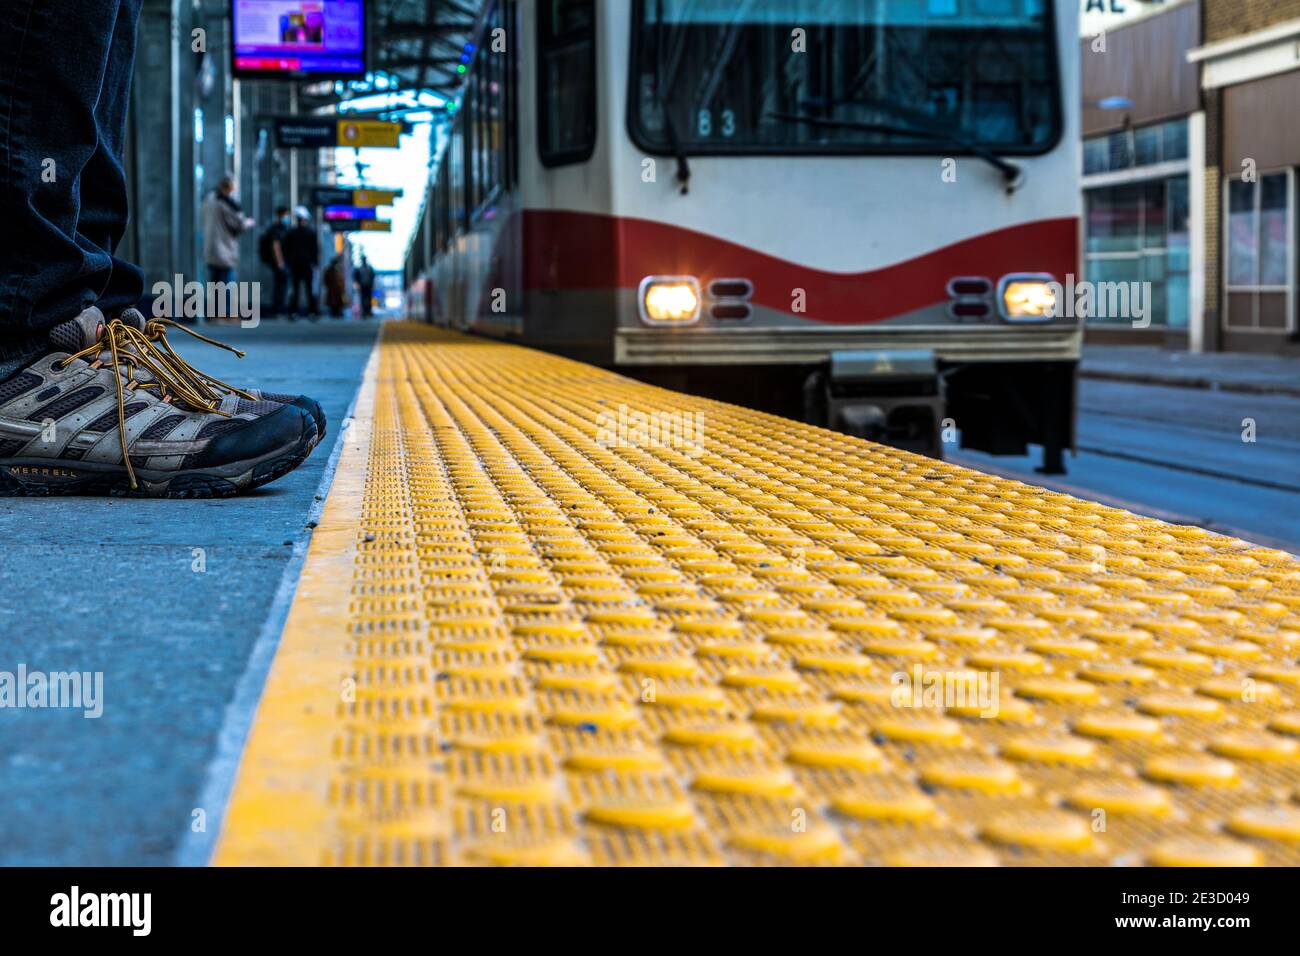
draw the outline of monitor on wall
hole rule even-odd
[[[358,78],[365,75],[367,55],[366,0],[231,0],[233,41],[232,52],[234,74],[241,78]]]

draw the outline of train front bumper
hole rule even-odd
[[[819,364],[829,361],[833,353],[856,350],[930,349],[940,362],[1078,361],[1083,334],[1078,324],[929,326],[880,324],[874,326],[775,327],[735,326],[726,328],[699,326],[676,329],[621,327],[615,331],[615,363],[619,365],[736,365]]]

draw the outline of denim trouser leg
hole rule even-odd
[[[288,268],[272,268],[273,284],[272,302],[270,316],[275,317],[283,317],[286,312],[290,278],[290,274]]]
[[[113,208],[125,210],[125,200],[98,204],[97,222],[89,227],[99,238],[78,238],[85,175],[94,172],[99,177],[114,158],[109,143],[105,161],[95,162],[101,145],[98,105],[102,98],[119,99],[125,92],[106,85],[119,15],[131,20],[131,36],[141,0],[4,0],[0,5],[0,250],[0,357],[44,351],[48,329],[98,301],[109,286],[113,269],[112,257],[96,243],[117,228],[108,224]],[[120,84],[128,70],[117,69],[112,82]],[[94,189],[113,190],[120,177]],[[106,102],[105,116],[112,120],[115,109]]]
[[[144,294],[144,275],[138,267],[117,257],[115,252],[125,232],[128,218],[127,191],[123,158],[134,65],[137,27],[143,0],[116,0],[120,5],[100,98],[95,110],[98,133],[98,146],[83,174],[81,211],[77,238],[80,245],[89,251],[109,254],[112,260],[108,282],[97,304],[111,318],[126,308],[136,306]]]
[[[292,295],[292,314],[314,316],[317,311],[317,304],[314,287],[314,270],[298,268],[291,271]],[[305,312],[299,312],[300,293],[301,298],[305,298]]]

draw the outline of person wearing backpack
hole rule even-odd
[[[283,318],[286,314],[290,275],[284,252],[284,240],[291,225],[291,210],[287,207],[278,207],[275,214],[276,219],[263,233],[259,240],[259,259],[270,270],[273,279],[270,315],[275,318]]]

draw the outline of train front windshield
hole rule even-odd
[[[892,153],[948,155],[958,145],[1029,155],[1049,150],[1060,138],[1061,121],[1053,13],[1050,0],[636,0],[629,125],[642,148],[661,153]]]

